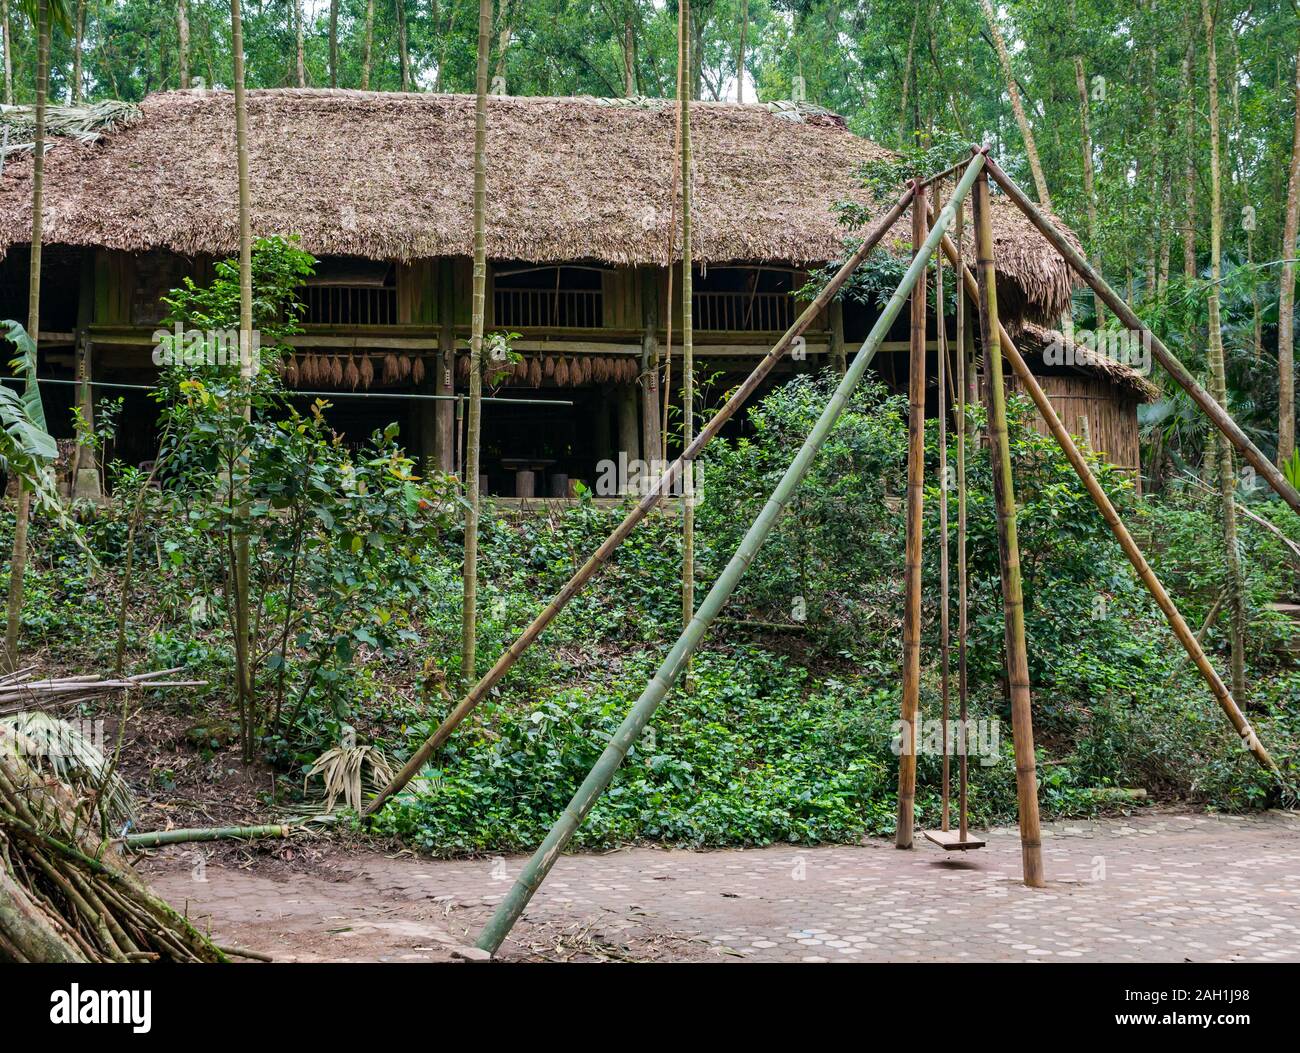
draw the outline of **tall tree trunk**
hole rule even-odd
[[[1183,270],[1185,282],[1195,281],[1197,273],[1196,258],[1196,167],[1195,152],[1197,140],[1196,131],[1197,113],[1195,103],[1195,34],[1189,17],[1188,22],[1188,41],[1182,64],[1184,91],[1185,120],[1184,137],[1184,193],[1186,205],[1186,224],[1183,240]]]
[[[625,97],[631,98],[637,94],[635,54],[636,50],[635,21],[635,8],[632,0],[628,0],[624,9],[623,39],[624,75],[624,85]]]
[[[996,15],[991,0],[980,0],[1005,80],[1013,111],[1022,136],[1040,204],[1050,209],[1051,205],[1047,184],[1040,161],[1033,132],[1026,115],[1012,67],[1010,57],[996,20]]]
[[[1296,270],[1294,262],[1297,248],[1297,227],[1300,216],[1300,50],[1298,48],[1294,84],[1294,116],[1293,147],[1288,180],[1282,250],[1282,264],[1279,295],[1278,351],[1279,395],[1278,464],[1290,459],[1295,449],[1295,416],[1296,400],[1294,366],[1294,305]]]
[[[503,0],[499,14],[500,29],[498,34],[497,61],[494,73],[495,83],[502,86],[505,82],[507,54],[513,35],[513,22],[516,9],[516,5],[508,0]]]
[[[467,686],[475,681],[476,649],[476,614],[480,491],[479,482],[482,380],[486,286],[486,123],[489,57],[492,19],[492,0],[480,0],[477,51],[474,165],[474,251],[472,297],[471,353],[465,484],[468,498],[465,533],[463,578],[462,677]]]
[[[13,69],[12,52],[12,35],[9,5],[9,0],[0,0],[0,43],[3,47],[3,103],[7,105],[14,105]]]
[[[1090,260],[1098,273],[1102,273],[1098,235],[1098,214],[1090,127],[1089,96],[1081,40],[1073,58],[1079,103],[1083,184],[1088,224],[1088,249]],[[1100,297],[1094,293],[1094,308],[1097,328],[1101,328],[1105,319],[1104,308]],[[1077,21],[1075,0],[1071,0],[1071,12],[1076,36],[1079,32]]]
[[[1222,224],[1219,93],[1215,16],[1210,0],[1202,0],[1202,19],[1205,32],[1208,81],[1210,152],[1211,281],[1208,293],[1208,361],[1210,376],[1210,392],[1220,405],[1227,406],[1226,369],[1220,317],[1220,293]],[[1235,492],[1236,486],[1232,447],[1226,440],[1217,440],[1214,446],[1217,456],[1217,475],[1220,494],[1223,540],[1229,598],[1231,649],[1231,672],[1234,698],[1244,704],[1246,696],[1244,653],[1246,633],[1246,604],[1243,574],[1237,538]]]
[[[737,74],[736,101],[739,104],[744,102],[744,87],[746,64],[746,52],[749,17],[749,0],[741,0],[741,16],[736,66]]]
[[[329,75],[331,88],[338,88],[338,30],[339,0],[330,0],[329,31]]]
[[[294,0],[294,12],[296,47],[296,71],[297,87],[306,88],[306,76],[304,38],[304,21],[303,0]]]
[[[247,109],[246,103],[241,0],[231,0],[233,80],[236,125],[240,244],[239,253],[240,317],[240,385],[247,391],[253,375],[252,338],[253,329],[251,203]],[[242,497],[237,505],[234,576],[236,673],[241,715],[241,732],[244,760],[252,761],[255,736],[255,691],[250,631],[251,567],[246,502]],[[251,418],[251,408],[246,398],[242,409],[246,420]],[[239,459],[247,461],[247,450],[240,450]]]
[[[188,7],[188,0],[177,0],[177,15],[178,49],[177,59],[179,88],[183,90],[191,87],[190,76],[190,29]]]
[[[907,125],[909,96],[914,69],[915,44],[922,4],[917,0],[914,10],[902,80],[899,125],[899,144],[904,147],[914,145],[909,139]]]
[[[45,128],[49,74],[50,30],[50,0],[37,0],[37,64],[32,189],[32,219],[27,330],[33,343],[39,345],[43,211]],[[31,493],[29,487],[20,484],[16,511],[15,530],[8,586],[5,650],[9,670],[18,669],[18,639],[20,631],[31,505]]]
[[[690,120],[690,99],[686,72],[693,69],[690,27],[692,15],[689,0],[678,0],[682,14],[680,21],[679,59],[681,70],[679,98],[681,141],[682,227],[682,356],[683,429],[682,448],[687,449],[694,439],[694,402],[695,396],[693,348],[692,154]],[[683,476],[684,490],[683,529],[682,599],[683,624],[689,624],[694,614],[694,495],[694,465],[692,461],[686,465]],[[690,665],[688,660],[685,684],[690,690]]]
[[[405,0],[394,0],[398,41],[401,82],[401,89],[404,93],[410,90],[411,82],[411,67],[408,40],[405,7]]]
[[[368,90],[372,66],[374,33],[375,0],[367,0],[365,19],[364,52],[361,80],[361,90]]]
[[[82,102],[83,57],[85,18],[86,13],[85,0],[77,0],[75,12],[73,48],[73,64],[71,80],[69,87],[69,100],[71,105],[78,105]]]

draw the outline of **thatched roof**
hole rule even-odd
[[[1082,374],[1099,377],[1108,381],[1139,402],[1151,402],[1160,394],[1155,385],[1133,367],[1076,342],[1065,333],[1033,324],[1026,324],[1015,338],[1016,347],[1032,366],[1035,359],[1041,361],[1045,351],[1056,342],[1060,340],[1060,347],[1069,353],[1070,368]]]
[[[316,255],[353,255],[386,260],[472,254],[473,97],[466,96],[272,88],[248,93],[254,232],[300,235],[303,247]],[[670,217],[675,117],[667,101],[492,97],[489,106],[488,252],[491,257],[543,262],[585,258],[616,264],[662,263]],[[225,90],[154,94],[140,105],[141,116],[90,146],[63,140],[46,157],[46,241],[136,251],[160,248],[186,254],[228,254],[236,251],[238,227],[233,95]],[[692,110],[696,169],[693,246],[698,262],[751,261],[824,262],[840,256],[844,233],[831,209],[836,202],[867,199],[856,175],[862,164],[888,152],[848,132],[842,119],[820,108],[781,103],[747,105],[699,103]],[[1004,314],[1052,322],[1067,305],[1071,279],[1065,266],[1008,203],[999,200],[994,212]],[[10,159],[0,183],[0,253],[29,239],[31,158]],[[907,251],[906,223],[890,248]]]

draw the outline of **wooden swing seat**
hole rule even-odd
[[[986,841],[971,836],[968,830],[967,838],[963,841],[959,830],[938,831],[925,831],[924,835],[926,839],[948,851],[977,849],[986,846]]]

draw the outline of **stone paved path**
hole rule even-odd
[[[1049,824],[1044,831],[1048,889],[1028,890],[1019,883],[1019,844],[1014,830],[992,830],[987,848],[958,857],[920,840],[910,853],[878,840],[858,846],[695,852],[644,848],[561,858],[504,949],[502,957],[600,957],[597,947],[631,958],[802,961],[1300,961],[1300,815],[1276,813],[1247,817],[1145,814],[1130,819]],[[313,875],[272,878],[209,867],[209,883],[194,884],[176,862],[154,861],[154,880],[165,895],[187,899],[192,915],[208,915],[219,936],[284,958],[444,959],[456,943],[470,942],[518,873],[523,859],[440,861],[373,855],[339,859],[329,879]]]

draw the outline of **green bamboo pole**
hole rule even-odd
[[[605,788],[720,611],[803,479],[907,299],[952,219],[952,208],[945,208],[836,390],[773,493],[691,620],[597,761],[476,941],[479,948],[495,953],[601,793]],[[966,196],[983,164],[983,155],[976,154],[954,192],[954,204]]]
[[[996,279],[988,175],[980,172],[973,198],[981,332],[986,372],[986,399],[1004,607],[1006,667],[1010,691],[1024,885],[1043,888],[1044,884],[1028,665],[1014,489],[1008,434],[996,291]]]
[[[1104,280],[1085,258],[994,161],[987,160],[988,173],[1007,195],[1132,333],[1140,333],[1150,344],[1153,356],[1202,410],[1215,426],[1294,511],[1300,512],[1300,495],[1280,471],[1250,440],[1233,418],[1195,378],[1154,333],[1149,330],[1130,307]]]
[[[910,205],[913,191],[910,186],[867,234],[862,243],[752,371],[674,463],[657,479],[641,500],[554,597],[449,714],[388,785],[365,809],[363,815],[373,815],[391,795],[401,790],[543,632],[550,623],[609,559],[626,538],[665,498],[687,463],[691,463],[752,395],[791,346],[815,320]]]
[[[155,847],[172,844],[229,839],[251,839],[269,837],[289,837],[292,829],[290,825],[283,824],[237,827],[189,828],[131,834],[123,836],[123,845],[133,849]]]
[[[924,493],[925,469],[924,431],[925,423],[927,295],[924,274],[911,290],[910,303],[908,451],[905,544],[905,579],[901,706],[895,847],[909,850],[913,845],[916,775],[916,724],[919,711],[921,663],[921,618]],[[920,255],[928,231],[926,186],[916,180],[912,206],[912,240],[914,260]]]

